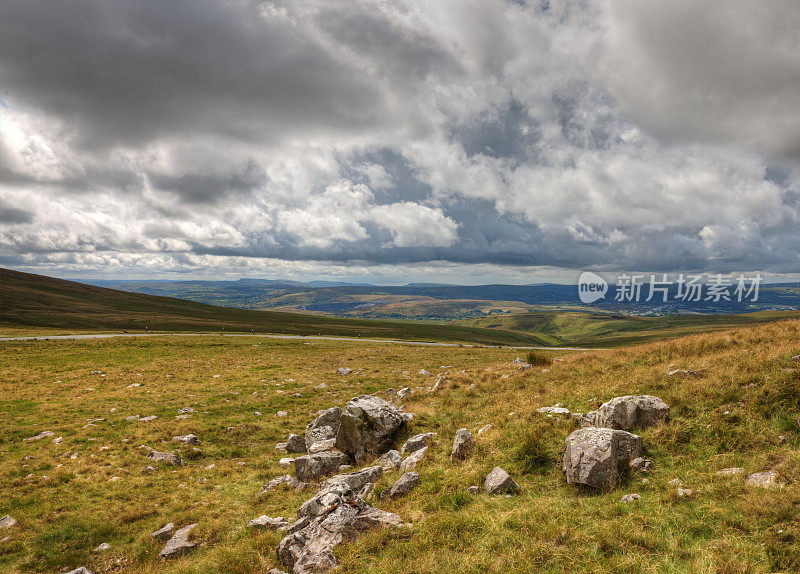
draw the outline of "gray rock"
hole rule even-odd
[[[489,424],[486,425],[477,431],[477,435],[480,436],[493,428],[493,425]]]
[[[408,454],[427,446],[436,435],[437,433],[430,432],[418,434],[410,438],[401,446],[401,454]]]
[[[563,469],[568,484],[578,484],[596,488],[611,488],[616,485],[622,473],[631,460],[640,456],[642,449],[642,437],[621,430],[589,427],[577,430],[571,433],[566,440],[563,462]]]
[[[23,442],[35,441],[43,439],[49,437],[54,436],[54,434],[56,434],[51,431],[42,431],[36,435],[28,438],[23,439]]]
[[[726,468],[716,471],[716,476],[733,476],[741,474],[744,472],[744,469],[740,467],[729,467],[731,468]]]
[[[338,375],[345,376],[350,374],[354,371],[353,370],[347,367],[342,367],[337,369],[337,371],[336,371]]]
[[[624,503],[632,503],[640,500],[641,496],[640,495],[636,493],[631,493],[633,494],[627,494],[622,497],[621,500]]]
[[[200,439],[196,435],[192,434],[185,435],[181,435],[173,437],[172,441],[193,445],[200,445],[201,443]]]
[[[778,473],[773,470],[762,472],[754,473],[747,476],[746,480],[747,484],[763,488],[783,488],[784,485],[780,479]]]
[[[541,407],[536,409],[537,413],[552,415],[569,415],[572,413],[569,409],[559,406],[547,406],[545,407]]]
[[[344,408],[336,438],[336,447],[353,458],[357,464],[361,464],[371,457],[378,456],[386,451],[395,433],[407,420],[405,415],[397,407],[378,397],[368,395],[364,395],[350,400]]]
[[[154,415],[149,415],[151,416],[142,417],[137,420],[140,422],[151,422],[158,419],[158,416]]]
[[[293,534],[293,533],[303,529],[310,524],[310,520],[308,516],[303,516],[293,523],[288,526],[286,530],[287,535]]]
[[[403,461],[401,454],[396,450],[390,450],[377,459],[375,463],[381,466],[388,471],[399,469]]]
[[[676,493],[678,497],[681,497],[690,498],[694,496],[694,492],[692,489],[686,488],[680,488],[679,486]]]
[[[481,490],[479,486],[473,486],[475,485],[467,487],[467,493],[475,495],[480,494]]]
[[[336,472],[341,465],[350,463],[348,455],[338,451],[328,451],[315,454],[303,455],[296,458],[294,462],[295,466],[295,475],[298,480],[306,482],[316,480],[322,477]]]
[[[424,457],[428,449],[427,445],[421,449],[414,452],[405,459],[402,463],[400,467],[401,472],[406,472],[415,469],[417,465]]]
[[[248,522],[248,528],[256,527],[271,530],[278,530],[289,526],[289,522],[282,517],[272,518],[266,515],[263,515]]]
[[[637,457],[629,462],[629,469],[637,471],[646,474],[652,472],[653,468],[653,464],[650,459],[646,459],[642,457]]]
[[[170,539],[174,530],[174,524],[171,522],[163,527],[151,533],[151,537],[155,539],[164,540]]]
[[[166,559],[182,555],[194,549],[195,544],[189,541],[189,537],[191,530],[198,524],[194,523],[184,527],[176,531],[159,554],[160,557]]]
[[[0,530],[10,528],[14,526],[17,522],[14,518],[9,515],[4,515],[0,520]]]
[[[290,434],[286,442],[286,452],[291,453],[307,453],[307,446],[304,437],[296,434]]]
[[[180,414],[194,413],[197,411],[191,407],[184,407],[176,410],[177,413]]]
[[[489,495],[500,494],[511,494],[519,492],[519,487],[515,481],[510,477],[506,471],[499,467],[495,467],[487,476],[484,482],[484,489]]]
[[[280,459],[278,463],[280,468],[287,468],[293,464],[295,460],[295,458],[287,457],[285,457]]]
[[[409,387],[404,387],[397,392],[397,397],[402,399],[409,395],[413,392]]]
[[[420,484],[420,478],[418,473],[414,472],[407,472],[398,479],[391,488],[388,495],[391,499],[405,495]]]
[[[616,429],[628,431],[637,428],[643,429],[668,420],[670,411],[668,407],[660,398],[648,395],[616,397],[605,403],[599,408],[582,416],[580,420],[581,427],[598,427]]]
[[[77,568],[66,573],[67,574],[92,574],[92,572],[85,567],[82,566]]]
[[[96,552],[103,552],[111,549],[111,545],[109,543],[105,542],[97,546],[93,551]]]
[[[286,487],[296,489],[302,483],[294,477],[288,474],[273,478],[270,481],[263,485],[257,496],[260,497],[272,490],[284,484]]]
[[[461,428],[456,433],[451,454],[451,462],[455,463],[456,462],[463,461],[470,457],[474,451],[475,447],[475,440],[471,433],[465,428]]]
[[[289,574],[284,571],[280,570],[276,568],[273,568],[268,571],[267,570],[267,574]]]
[[[338,407],[334,407],[324,411],[311,423],[306,427],[305,438],[306,449],[311,455],[315,452],[322,452],[322,450],[311,448],[316,443],[324,442],[331,445],[324,450],[330,450],[334,448],[336,436],[339,428],[342,414],[342,409]],[[333,441],[328,443],[325,441]]]
[[[167,453],[155,451],[154,450],[149,453],[147,458],[160,462],[165,462],[171,464],[175,466],[182,466],[183,464],[181,457],[176,454],[172,453]]]

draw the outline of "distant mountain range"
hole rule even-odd
[[[614,285],[604,299],[585,306],[579,301],[577,285],[547,284],[518,285],[496,284],[468,286],[424,283],[390,286],[323,281],[301,282],[285,280],[241,279],[234,281],[91,281],[91,284],[132,292],[174,297],[199,302],[244,309],[270,309],[349,317],[446,321],[556,309],[599,311],[645,316],[689,314],[725,314],[800,309],[800,283],[790,283],[761,285],[758,301],[676,301],[676,285],[669,289],[666,304],[656,298],[645,302],[647,287],[643,287],[641,300],[621,303],[613,300]]]

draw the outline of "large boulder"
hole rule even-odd
[[[342,409],[338,407],[333,407],[323,412],[311,423],[306,427],[305,438],[306,449],[311,454],[325,450],[330,450],[333,448],[339,427],[342,414]]]
[[[566,439],[563,461],[563,469],[568,484],[578,484],[596,488],[613,488],[630,462],[642,454],[642,441],[641,437],[622,430],[591,427],[574,431]]]
[[[361,464],[371,457],[377,456],[388,450],[392,439],[397,430],[406,422],[407,416],[395,406],[380,398],[369,395],[364,395],[350,400],[345,406],[336,438],[336,447],[343,452],[353,457],[357,464]]]
[[[632,395],[613,398],[594,411],[589,412],[581,417],[580,421],[581,427],[599,427],[629,431],[635,428],[643,429],[669,420],[670,409],[660,398],[648,395]]]
[[[431,441],[436,435],[437,433],[430,432],[418,434],[408,439],[402,446],[400,452],[403,454],[409,454],[422,448],[428,446]]]
[[[344,453],[337,451],[328,451],[320,453],[305,455],[297,457],[294,461],[296,478],[304,482],[313,481],[337,471],[340,466],[349,463],[349,457]]]

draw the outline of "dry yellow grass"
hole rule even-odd
[[[518,354],[498,349],[422,348],[352,343],[174,338],[125,340],[4,343],[0,406],[0,515],[9,513],[19,521],[0,545],[0,567],[6,571],[45,572],[85,564],[96,572],[263,572],[276,565],[274,553],[280,534],[247,531],[246,522],[261,514],[290,517],[309,495],[275,491],[257,501],[255,496],[263,482],[282,473],[273,445],[291,432],[300,432],[316,411],[364,393],[431,385],[436,378],[417,375],[418,369],[447,373],[437,393],[415,392],[404,403],[417,416],[397,442],[420,431],[440,433],[419,468],[423,483],[407,497],[378,505],[414,523],[412,528],[373,533],[337,550],[342,572],[788,572],[800,569],[800,477],[799,432],[800,364],[790,358],[800,353],[800,322],[785,322],[610,351],[549,353],[559,359],[546,368],[520,371],[508,363]],[[637,393],[657,394],[673,408],[670,423],[641,432],[656,469],[646,486],[634,475],[612,492],[587,494],[565,484],[560,471],[560,451],[575,422],[537,414],[535,408],[559,402],[583,413],[614,396]],[[170,520],[178,526],[198,521],[194,534],[201,546],[191,555],[165,564],[157,559],[160,547],[148,534]],[[523,493],[512,497],[469,496],[465,491],[496,465],[504,466],[520,484]],[[752,489],[740,478],[718,478],[715,470],[738,465],[750,472],[776,469],[788,486],[779,490]],[[494,427],[480,437],[474,458],[453,466],[448,456],[455,430],[463,426],[474,432],[488,423]],[[150,473],[142,444],[183,454],[186,467],[159,467]],[[172,436],[192,432],[202,438],[201,454],[168,441]],[[693,499],[680,499],[668,481],[678,477],[697,493]],[[43,430],[53,430],[63,442],[21,440]],[[175,410],[188,405],[198,410],[187,420],[175,420]],[[642,501],[625,505],[618,499],[626,492],[640,492]],[[124,421],[131,414],[160,416],[152,423]],[[671,368],[697,370],[698,376],[666,376]],[[346,377],[336,376],[335,368],[346,365],[358,371]],[[113,549],[101,555],[90,551],[103,541]],[[400,473],[385,475],[378,488],[391,484]],[[290,412],[284,419],[274,416],[279,409]]]

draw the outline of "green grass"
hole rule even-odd
[[[2,284],[2,308],[0,312],[3,327],[12,332],[22,326],[40,328],[50,333],[53,328],[72,330],[89,330],[166,331],[214,331],[385,338],[467,342],[498,345],[541,345],[541,339],[535,336],[501,330],[411,322],[329,318],[306,314],[247,310],[222,307],[165,297],[119,291],[10,270],[3,268],[0,272]]]
[[[0,515],[9,513],[19,521],[0,545],[0,571],[49,572],[85,564],[94,572],[154,573],[263,572],[277,565],[273,552],[281,537],[279,533],[247,531],[246,522],[262,514],[291,518],[310,493],[274,491],[258,501],[255,496],[263,482],[283,473],[273,446],[290,432],[301,432],[318,409],[344,404],[352,396],[408,386],[416,390],[404,404],[416,417],[397,438],[396,447],[411,434],[430,431],[439,433],[418,468],[423,483],[407,497],[375,505],[398,514],[412,527],[371,533],[336,550],[341,572],[427,573],[442,572],[794,572],[800,565],[800,364],[790,358],[800,353],[800,322],[786,321],[609,351],[547,352],[554,360],[548,369],[517,370],[514,351],[491,348],[425,348],[352,342],[168,337],[153,339],[7,342],[1,344],[3,366],[0,381]],[[583,413],[614,396],[637,393],[657,394],[671,406],[671,421],[640,432],[655,469],[647,486],[630,474],[615,491],[587,493],[565,484],[559,465],[564,438],[575,428],[575,421],[535,413],[537,407],[559,403]],[[200,545],[192,555],[165,563],[156,558],[161,547],[148,534],[171,520],[178,526],[198,521],[193,537]],[[522,487],[519,497],[470,496],[464,491],[497,465],[504,467]],[[788,485],[771,491],[747,487],[742,478],[720,478],[715,470],[738,465],[750,472],[776,469]],[[494,427],[477,438],[476,454],[463,464],[449,463],[454,432],[464,426],[474,433],[488,423]],[[160,465],[150,473],[142,444],[181,453],[187,465],[176,469]],[[193,432],[201,438],[200,454],[170,441],[172,436]],[[693,499],[679,498],[669,480],[677,477],[697,493]],[[43,430],[53,430],[63,443],[21,441]],[[188,421],[175,419],[176,410],[187,405],[197,410]],[[152,423],[124,421],[131,414],[160,416]],[[619,502],[626,492],[639,492],[643,499],[634,505]],[[667,376],[676,367],[697,371],[696,377]],[[399,471],[383,477],[375,489],[391,486]],[[335,369],[347,365],[356,371],[347,377],[336,376]],[[103,541],[113,548],[101,556],[91,550]],[[442,381],[436,393],[424,392],[442,373]],[[279,409],[290,412],[284,419],[274,416]],[[434,376],[417,375],[423,367]]]
[[[653,317],[644,317],[591,312],[542,311],[453,321],[451,325],[498,329],[525,333],[541,339],[546,345],[555,346],[611,347],[677,337],[697,333],[718,331],[736,327],[760,324],[800,317],[800,311],[765,311],[734,315],[684,315]]]

